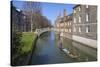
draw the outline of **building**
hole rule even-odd
[[[28,16],[24,14],[23,13],[20,9],[17,9],[16,6],[15,8],[11,2],[11,21],[12,31],[16,31],[25,32],[31,31],[31,27],[30,20]]]
[[[57,31],[65,33],[72,33],[72,14],[68,15],[66,14],[66,10],[64,10],[62,18],[61,15],[58,16],[56,20],[56,24],[55,24]]]
[[[73,24],[72,19],[72,15],[74,14],[69,14],[71,15],[68,15],[65,21],[65,33],[73,34],[71,33],[73,33],[72,26]]]
[[[97,39],[97,6],[91,5],[75,5],[77,6],[73,7],[73,35],[75,35],[87,38],[92,39],[98,40]]]
[[[61,35],[59,36],[67,37],[65,38],[72,39],[74,41],[81,43],[94,48],[97,48],[97,6],[93,5],[75,5],[73,8],[73,13],[69,15],[67,15],[65,10],[64,10],[62,18],[61,16],[58,16],[56,20],[56,23],[55,28],[56,26],[56,31],[61,32]]]
[[[14,31],[23,31],[23,25],[24,21],[23,23],[23,18],[24,14],[23,16],[22,11],[20,11],[20,10],[15,8],[12,4],[11,6],[11,17],[12,29]]]
[[[61,20],[61,15],[59,14],[56,19],[55,22],[55,31],[60,32],[60,28]]]

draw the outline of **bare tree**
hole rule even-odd
[[[42,28],[51,26],[50,21],[51,20],[49,20],[44,16],[42,14],[42,10],[41,3],[37,2],[25,1],[23,5],[23,10],[26,15],[28,15],[28,18],[30,18],[30,22],[31,26],[30,24],[31,28],[31,33],[34,29],[38,28]]]
[[[36,26],[32,24],[36,24],[36,23],[35,19],[36,21],[35,17],[36,19],[36,15],[41,15],[41,7],[39,2],[37,2],[25,1],[23,4],[23,10],[26,15],[28,15],[28,16],[30,19],[31,31],[32,32],[34,27],[32,26]]]

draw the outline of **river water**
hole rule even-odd
[[[72,52],[74,53],[78,55],[79,55],[79,57],[75,59],[72,58],[66,54],[58,48],[58,38],[57,38],[58,36],[53,32],[47,32],[45,33],[39,37],[37,41],[35,50],[32,56],[32,59],[31,64],[35,65],[44,64],[51,64],[62,63],[66,63],[79,62],[92,61],[96,61],[97,59],[97,50],[84,45],[73,41],[62,37],[63,41],[63,48],[70,50],[74,51]]]

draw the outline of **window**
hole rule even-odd
[[[88,5],[86,5],[86,8],[88,8]]]
[[[23,19],[26,19],[26,16],[23,16]]]
[[[61,23],[61,27],[63,27],[63,23]]]
[[[86,33],[89,33],[90,31],[90,26],[86,26]]]
[[[65,26],[67,26],[67,23],[65,23]]]
[[[76,10],[74,10],[74,13],[76,13]]]
[[[79,15],[79,23],[81,23],[81,17]]]
[[[71,28],[70,31],[71,33]]]
[[[67,29],[67,32],[69,32],[69,29]]]
[[[65,28],[65,32],[68,32],[66,30]]]
[[[69,23],[68,21],[68,25],[69,27]]]
[[[76,32],[76,28],[74,27],[73,31]]]
[[[79,5],[79,11],[81,11],[81,7]]]
[[[69,32],[71,32],[71,29],[69,29]]]
[[[76,18],[74,18],[74,23],[76,23]]]
[[[81,32],[81,27],[79,27],[79,32]]]
[[[71,26],[71,22],[70,20],[70,24]]]
[[[69,24],[70,26],[70,22],[69,20]]]
[[[86,22],[90,21],[89,20],[89,14],[87,12],[86,17]]]
[[[68,29],[65,30],[68,32]]]
[[[69,20],[69,24],[70,26],[70,22]]]

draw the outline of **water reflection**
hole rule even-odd
[[[97,50],[92,48],[80,43],[73,41],[69,39],[61,37],[63,38],[63,47],[67,49],[74,54],[75,54],[79,56],[77,59],[79,61],[96,61],[97,59]]]
[[[73,41],[65,38],[63,37],[62,36],[63,41],[62,45],[63,43],[63,48],[66,48],[67,49],[74,54],[76,54],[80,56],[76,59],[73,59],[63,52],[58,48],[58,40],[59,42],[58,38],[58,34],[57,36],[54,32],[47,32],[45,33],[39,37],[38,41],[37,42],[35,52],[33,54],[31,64],[35,64],[33,65],[40,64],[48,64],[63,63],[69,63],[73,62],[88,61],[96,61],[97,59],[97,51],[95,49],[85,46],[84,45]]]

